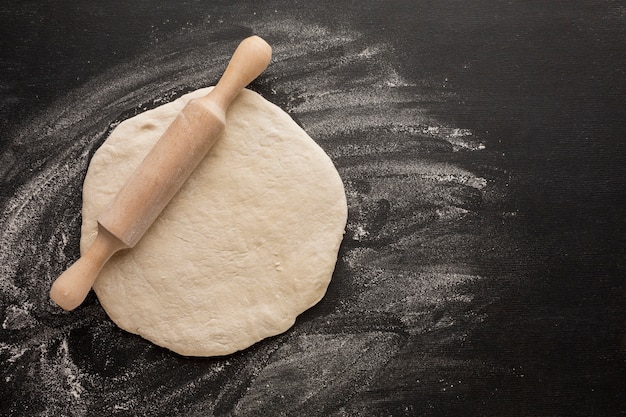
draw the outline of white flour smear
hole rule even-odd
[[[35,166],[25,167],[16,150],[3,156],[2,180],[20,182],[14,193],[0,205],[0,320],[7,335],[1,345],[2,381],[14,391],[12,408],[29,401],[36,415],[172,415],[183,411],[175,406],[182,401],[191,414],[226,415],[276,414],[286,410],[299,415],[327,415],[341,408],[345,398],[355,398],[353,409],[343,409],[344,415],[371,414],[368,403],[358,401],[385,381],[383,368],[397,364],[432,329],[446,329],[450,338],[459,337],[471,327],[480,325],[482,315],[473,309],[473,286],[482,280],[475,243],[485,236],[479,225],[484,194],[491,189],[489,174],[459,163],[459,153],[470,155],[489,150],[464,126],[443,126],[428,110],[428,104],[448,99],[436,86],[414,85],[401,77],[395,67],[395,52],[386,44],[368,44],[358,32],[306,24],[286,17],[242,23],[238,31],[221,33],[200,26],[151,47],[133,61],[110,70],[77,89],[25,124],[10,139],[13,149],[32,153]],[[257,345],[235,357],[195,362],[167,353],[112,326],[93,297],[74,313],[62,313],[48,301],[48,289],[55,277],[78,257],[82,181],[91,155],[120,120],[198,88],[216,83],[239,39],[254,32],[266,38],[275,49],[271,66],[251,87],[290,113],[333,159],[344,181],[350,209],[347,231],[335,277],[327,298],[288,333]]]

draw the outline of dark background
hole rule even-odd
[[[432,332],[404,335],[398,353],[375,372],[364,370],[334,387],[330,394],[299,402],[298,379],[282,381],[296,407],[269,403],[257,409],[242,401],[262,373],[257,373],[280,345],[310,331],[306,328],[352,295],[350,286],[329,289],[330,302],[307,313],[296,333],[237,354],[220,365],[232,370],[207,376],[219,363],[168,357],[169,353],[152,348],[108,325],[92,296],[78,326],[70,316],[51,313],[50,306],[30,315],[36,324],[3,326],[0,357],[4,363],[0,412],[4,415],[44,415],[51,410],[71,415],[134,414],[130,410],[106,409],[106,400],[135,397],[136,414],[173,415],[277,414],[281,409],[292,415],[565,415],[606,416],[626,414],[624,395],[626,331],[624,271],[626,142],[624,129],[626,5],[618,1],[393,1],[251,2],[2,1],[0,9],[0,170],[3,225],[17,224],[12,197],[49,165],[49,150],[35,140],[30,145],[22,132],[33,132],[61,100],[103,74],[130,74],[132,69],[115,70],[164,45],[198,36],[227,51],[235,41],[255,31],[284,48],[297,52],[300,46],[272,32],[272,21],[304,22],[325,29],[318,39],[343,31],[358,33],[361,45],[384,45],[388,50],[384,57],[402,79],[421,88],[413,101],[394,103],[389,112],[418,107],[442,125],[468,129],[487,147],[483,154],[457,152],[443,160],[488,173],[498,201],[469,210],[478,213],[467,235],[479,236],[471,259],[461,258],[458,264],[474,263],[487,278],[473,290],[483,320],[453,334],[465,334],[465,343],[432,344]],[[60,401],[51,408],[46,399],[43,372],[41,346],[31,335],[39,326],[65,328],[71,358],[83,372],[81,405]],[[59,203],[26,222],[43,225],[70,219],[67,258],[77,258],[79,187],[70,206]],[[289,106],[291,97],[281,88],[292,75],[287,68],[264,77],[252,87],[287,110],[307,128],[307,114]],[[115,367],[130,369],[124,347],[100,357],[87,353],[112,337],[120,338],[133,353],[128,361],[139,361],[151,371],[132,382],[134,389],[119,385]],[[162,373],[168,381],[196,381],[200,388],[179,394],[161,403],[162,410],[145,408],[150,396],[140,390],[160,391],[149,381]],[[338,61],[348,50],[340,47],[304,49],[297,71],[310,64],[313,74],[326,53]],[[18,267],[3,269],[1,290],[6,293],[7,282],[29,289],[28,259]],[[362,64],[337,75],[332,91],[350,88],[372,70]],[[33,256],[44,247],[35,240],[36,230],[24,226],[33,248],[6,245],[5,256]],[[370,332],[384,325],[346,320],[326,335]],[[440,382],[457,376],[470,386],[452,397],[442,392]],[[352,200],[350,224],[357,224],[355,210],[367,218],[367,209],[376,211],[369,223],[381,218],[382,207],[362,207]],[[342,249],[345,258],[363,243],[348,233]],[[0,319],[7,323],[8,311],[16,301],[6,294],[0,301]],[[347,134],[329,132],[321,142],[332,156],[331,138],[341,141]],[[445,366],[428,364],[428,351],[440,349]],[[51,265],[44,279],[47,285],[67,260]],[[358,277],[358,272],[345,272],[340,261],[336,278]],[[137,112],[136,108],[120,105],[115,116]],[[420,263],[391,257],[382,262],[416,265]],[[373,382],[365,389],[358,389],[361,377]],[[357,187],[355,178],[346,178],[346,188]],[[60,353],[64,348],[58,342],[47,347]],[[103,139],[102,134],[92,142],[90,153]],[[376,249],[387,243],[374,240],[368,244]],[[495,212],[513,213],[506,217],[491,216]],[[344,160],[335,158],[341,174]],[[67,217],[47,217],[60,211]]]

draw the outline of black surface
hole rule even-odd
[[[0,199],[0,361],[0,405],[1,415],[413,415],[610,416],[626,414],[624,391],[626,335],[624,268],[625,200],[625,6],[619,1],[477,1],[255,2],[4,2],[0,6]],[[302,316],[290,331],[226,358],[194,359],[180,357],[114,327],[93,295],[75,313],[61,313],[46,300],[49,285],[78,255],[81,186],[90,157],[116,122],[197,87],[214,84],[237,41],[254,32],[274,45],[274,64],[251,87],[290,113],[331,156],[344,180],[351,212],[335,275],[325,300]]]

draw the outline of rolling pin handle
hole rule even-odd
[[[244,88],[260,75],[267,67],[270,63],[272,52],[271,46],[264,40],[258,36],[250,36],[242,41],[235,51],[225,71],[215,87],[209,95],[212,99],[216,101],[221,108],[225,110],[233,100],[240,92]]]
[[[50,293],[50,297],[58,306],[67,311],[73,310],[81,304],[89,292],[96,278],[103,266],[110,258],[118,250],[128,247],[104,228],[99,225],[98,234],[91,247],[69,268],[56,279],[51,288]]]

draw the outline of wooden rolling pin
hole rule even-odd
[[[102,267],[116,251],[134,246],[203,158],[224,129],[226,110],[235,97],[268,66],[271,58],[271,47],[257,35],[244,39],[234,53],[222,77],[214,88],[207,96],[193,100],[186,105],[119,192],[113,201],[98,217],[98,234],[91,247],[68,269],[55,280],[50,291],[50,298],[64,310],[72,310],[81,304],[90,290]]]

